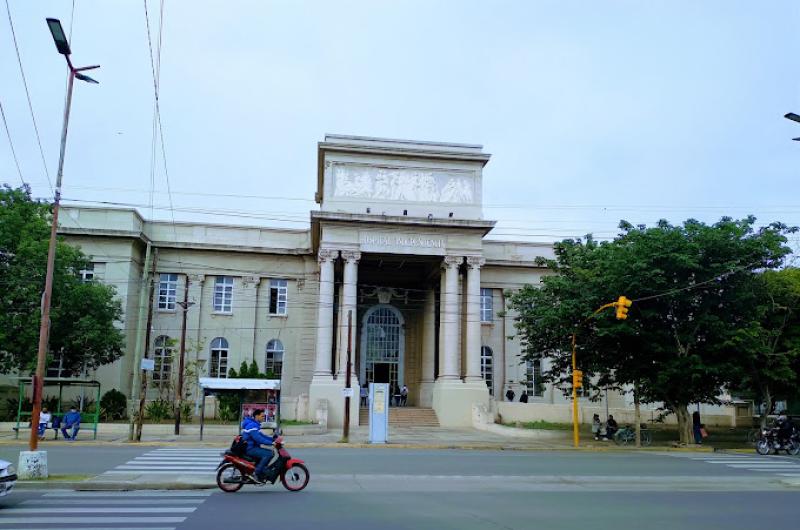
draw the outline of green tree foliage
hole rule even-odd
[[[29,189],[4,186],[0,190],[0,285],[0,305],[4,308],[0,313],[0,372],[29,371],[35,369],[40,319],[40,304],[44,283],[48,248],[50,211],[48,204],[32,200]],[[78,371],[85,367],[91,369],[113,362],[122,355],[123,335],[113,324],[122,318],[121,306],[112,287],[93,282],[82,282],[78,273],[90,263],[78,248],[59,241],[57,246],[51,307],[50,358],[61,356],[64,369]]]
[[[103,394],[100,403],[102,421],[109,421],[123,419],[125,418],[127,410],[127,398],[123,393],[115,389],[112,389]]]
[[[776,398],[789,398],[797,392],[798,374],[800,367],[800,268],[787,268],[781,270],[765,272],[754,277],[751,287],[752,309],[756,317],[740,327],[734,338],[736,347],[744,353],[741,376],[733,383],[733,388],[748,395],[765,406],[761,421],[763,427]]]
[[[690,441],[689,403],[719,403],[720,389],[729,385],[741,372],[744,355],[737,343],[738,330],[756,318],[752,310],[752,280],[757,271],[779,268],[788,252],[785,234],[795,230],[778,223],[756,230],[754,217],[738,220],[724,218],[711,226],[691,219],[676,227],[662,220],[655,227],[635,226],[623,221],[620,235],[612,242],[566,240],[555,245],[556,259],[548,264],[557,274],[543,278],[541,286],[527,286],[511,297],[510,308],[517,313],[516,321],[526,359],[541,355],[550,360],[547,379],[568,387],[572,332],[578,331],[577,364],[586,374],[585,383],[594,375],[597,387],[636,385],[641,401],[661,403],[678,417],[681,442]],[[626,321],[616,321],[612,309],[590,318],[594,310],[622,295],[636,300]]]

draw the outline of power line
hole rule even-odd
[[[18,173],[18,174],[23,186],[27,185],[23,176],[17,156],[14,147],[7,121],[2,104],[0,101],[0,115],[2,115],[2,118],[7,135],[9,144],[11,151]]]
[[[25,91],[29,109],[42,162],[47,180],[52,191],[53,187],[50,177],[45,157],[35,116],[24,70],[14,28],[12,17],[8,0],[5,0],[9,24],[18,62],[19,68]]]

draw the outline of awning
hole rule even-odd
[[[268,379],[232,378],[218,378],[200,377],[199,382],[200,388],[207,390],[280,390],[280,380]]]

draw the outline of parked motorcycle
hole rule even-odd
[[[756,442],[756,451],[761,455],[767,455],[774,450],[776,454],[781,450],[785,450],[789,455],[796,455],[800,454],[800,433],[795,429],[787,442],[781,441],[778,435],[778,429],[774,428],[768,429],[763,429],[759,438]]]
[[[229,493],[237,492],[246,484],[262,486],[268,483],[274,484],[278,477],[286,489],[293,492],[301,491],[308,485],[310,474],[303,460],[292,458],[283,445],[283,436],[277,436],[273,443],[274,447],[278,454],[277,460],[270,465],[271,479],[264,481],[258,480],[255,476],[255,467],[258,461],[241,452],[227,451],[223,454],[223,459],[218,468],[216,479],[218,487],[223,491]]]

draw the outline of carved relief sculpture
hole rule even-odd
[[[453,174],[453,172],[435,171],[407,168],[392,168],[366,167],[336,164],[333,173],[334,180],[333,195],[337,197],[350,197],[368,199],[415,202],[472,203],[475,199],[474,187],[475,183],[474,177],[469,174]]]

